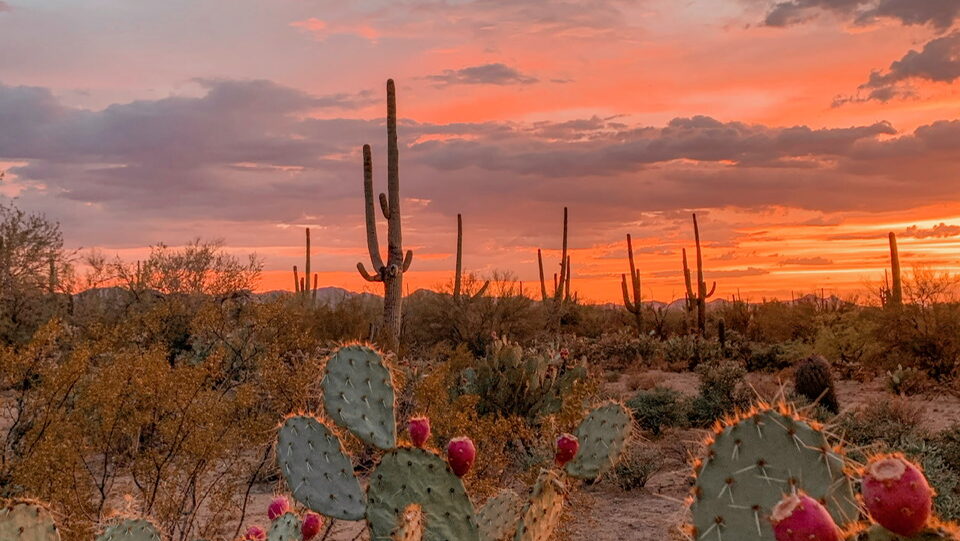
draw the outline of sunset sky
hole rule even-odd
[[[563,206],[569,206],[574,290],[591,302],[619,301],[620,273],[627,269],[625,235],[632,233],[647,299],[669,300],[681,296],[680,249],[692,247],[691,211],[700,217],[708,280],[718,281],[717,296],[782,297],[818,290],[852,295],[881,280],[888,261],[886,232],[897,231],[903,264],[960,270],[960,0],[472,0],[0,0],[0,170],[7,170],[0,195],[61,222],[68,245],[137,259],[154,243],[180,244],[194,237],[221,238],[238,254],[257,252],[267,263],[261,290],[292,288],[291,265],[303,263],[303,227],[313,229],[313,264],[322,284],[377,291],[354,271],[358,260],[369,266],[363,227],[361,144],[373,144],[376,189],[385,190],[385,80],[397,80],[405,247],[415,250],[409,288],[440,286],[453,276],[457,213],[464,214],[465,269],[485,276],[496,269],[514,272],[533,292],[540,246],[553,273],[559,259]]]

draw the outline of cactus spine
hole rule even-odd
[[[462,281],[462,242],[463,236],[462,215],[458,213],[457,218],[457,241],[456,266],[453,297],[455,301],[460,302]],[[472,297],[472,299],[481,298],[488,288],[490,283],[488,280],[483,285]]]
[[[695,304],[697,312],[697,327],[699,335],[703,335],[705,331],[706,315],[706,299],[710,298],[716,291],[716,281],[708,291],[703,276],[703,265],[699,229],[696,215],[694,212],[693,221],[696,250],[697,278],[697,288],[696,292],[693,291],[691,281],[690,270],[687,264],[686,253],[683,249],[683,269],[686,289],[687,291],[687,302],[688,314],[692,309]]]
[[[372,161],[370,144],[364,145],[362,150],[363,158],[365,217],[368,249],[374,274],[370,274],[361,262],[357,264],[358,270],[364,279],[371,282],[382,282],[384,286],[384,303],[383,322],[381,330],[383,344],[390,351],[397,351],[399,347],[403,285],[403,275],[410,267],[414,253],[408,249],[404,255],[402,243],[398,156],[396,94],[394,81],[390,78],[387,82],[387,116],[388,194],[381,193],[379,197],[380,208],[388,223],[388,247],[386,265],[380,255],[377,235],[373,185]]]
[[[627,278],[625,274],[621,274],[621,282],[624,305],[628,311],[634,315],[638,332],[643,333],[642,293],[641,286],[640,273],[635,266],[631,235],[627,234],[627,241],[630,276],[630,290],[628,290]],[[629,294],[631,290],[633,297],[632,302]]]

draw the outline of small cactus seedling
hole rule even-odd
[[[576,437],[579,442],[579,450],[574,458],[566,464],[566,472],[573,477],[581,479],[596,479],[614,465],[624,447],[632,427],[632,419],[629,411],[622,403],[609,402],[591,411],[576,429]]]
[[[267,541],[301,541],[301,520],[297,515],[291,512],[286,512],[273,520],[267,534]]]
[[[518,517],[523,503],[518,495],[510,489],[503,489],[496,496],[489,498],[477,513],[481,541],[503,541],[512,536],[516,527]]]
[[[844,457],[830,447],[824,434],[813,424],[807,422],[785,405],[775,408],[765,405],[724,425],[718,425],[715,435],[709,439],[705,458],[694,466],[696,476],[691,505],[695,537],[699,539],[735,539],[739,541],[772,541],[776,538],[771,524],[767,519],[785,492],[801,491],[811,498],[823,503],[837,525],[843,528],[859,519],[859,510],[850,478],[846,474]]]
[[[837,541],[841,538],[839,531],[828,511],[817,501],[802,493],[786,495],[773,509],[770,517],[777,541]]]
[[[408,431],[412,442],[415,447],[423,448],[431,433],[430,423],[429,418],[423,416],[420,416],[409,419],[408,423]]]
[[[579,448],[579,442],[576,436],[569,434],[562,434],[556,441],[555,465],[561,468],[575,457]]]
[[[451,440],[447,447],[447,455],[449,464],[454,473],[459,477],[463,477],[471,468],[476,458],[476,450],[472,440],[466,437],[459,437]]]
[[[150,521],[141,518],[135,519],[124,519],[106,528],[102,534],[97,539],[97,541],[161,541],[161,536],[158,529]]]
[[[565,493],[565,487],[558,472],[551,470],[542,470],[521,513],[514,537],[514,541],[548,541],[559,524]]]
[[[886,529],[896,534],[907,537],[915,535],[922,531],[931,515],[933,492],[922,472],[917,466],[898,455],[891,455],[874,458],[867,466],[863,476],[862,489],[863,501],[871,517]]]
[[[41,505],[33,502],[20,501],[7,504],[0,507],[0,538],[4,541],[60,541],[60,536],[55,523],[49,511]]]

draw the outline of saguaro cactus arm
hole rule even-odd
[[[545,282],[543,265],[542,252],[540,248],[537,251],[539,270],[539,275],[541,290],[541,296],[543,301],[546,301],[547,297],[547,292]]]
[[[891,261],[891,268],[892,282],[890,292],[890,301],[895,305],[900,305],[902,302],[902,293],[901,270],[896,236],[894,232],[888,233]]]
[[[379,251],[379,243],[377,233],[375,212],[373,196],[372,159],[370,145],[366,144],[362,147],[363,163],[363,175],[365,206],[365,219],[367,238],[367,245],[373,269],[377,274],[374,278],[364,268],[362,263],[358,263],[358,269],[361,275],[368,281],[382,281],[384,264]],[[383,203],[384,198],[380,197]]]
[[[632,302],[629,293],[626,275],[621,273],[621,282],[624,304],[627,310],[636,315],[642,313],[642,294],[640,276],[639,271],[636,269],[633,252],[631,235],[627,233],[628,256],[631,280],[630,279],[633,297]]]

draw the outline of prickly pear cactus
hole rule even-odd
[[[273,520],[267,534],[267,541],[301,541],[301,521],[295,513],[287,512]]]
[[[569,475],[581,479],[595,479],[612,467],[621,454],[623,450],[632,427],[632,420],[629,410],[622,403],[610,402],[593,409],[580,424],[575,434],[579,440],[580,448],[574,459],[567,463],[566,470]]]
[[[359,520],[365,517],[366,509],[366,497],[353,471],[353,465],[345,453],[339,438],[315,418],[307,416],[295,416],[287,419],[279,431],[277,453],[280,468],[295,499],[313,511],[335,518],[347,520]]]
[[[347,429],[367,443],[383,449],[392,449],[396,446],[395,394],[389,371],[377,351],[367,346],[357,344],[342,347],[329,359],[322,383],[324,406],[328,415],[339,425]]]
[[[44,507],[36,503],[22,501],[24,502],[11,502],[0,507],[0,540],[7,541],[60,541],[60,536],[55,523],[49,511]]]
[[[514,541],[548,541],[559,523],[562,512],[565,490],[563,483],[558,473],[552,470],[542,470],[521,513],[514,537]]]
[[[513,491],[509,489],[503,489],[496,496],[489,498],[485,504],[478,510],[477,517],[481,541],[502,541],[511,537],[514,532],[521,508],[523,504],[520,497]]]
[[[419,504],[422,509],[424,525],[423,541],[480,541],[473,506],[460,479],[453,474],[444,460],[429,451],[415,448],[400,448],[385,454],[371,476],[368,491],[367,516],[372,541],[388,541],[402,519],[401,514],[410,504]]]
[[[960,541],[960,530],[956,526],[942,525],[930,528],[912,537],[903,537],[890,532],[879,525],[873,525],[867,529],[847,537],[847,541],[938,541],[947,540]]]
[[[423,537],[423,516],[422,507],[416,504],[411,504],[405,509],[401,515],[399,524],[391,536],[392,541],[422,541]]]
[[[103,533],[97,538],[97,541],[161,541],[161,537],[158,530],[152,523],[145,519],[125,519],[105,529]]]
[[[768,520],[771,510],[784,494],[798,488],[823,503],[841,529],[860,518],[852,483],[845,470],[844,458],[830,448],[823,433],[784,407],[780,411],[770,408],[757,411],[718,429],[708,446],[706,456],[695,468],[696,479],[691,506],[696,539],[735,539],[739,541],[774,541],[774,533]]]

